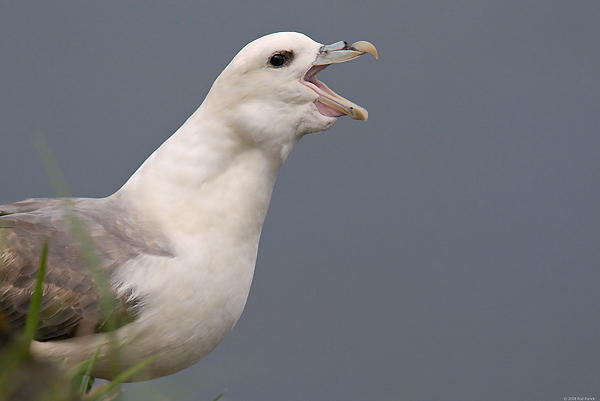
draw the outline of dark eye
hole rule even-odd
[[[279,53],[275,53],[277,54],[272,55],[269,61],[270,64],[275,67],[279,67],[283,66],[286,62],[287,61],[287,57],[283,54]]]

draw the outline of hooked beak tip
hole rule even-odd
[[[378,52],[375,46],[371,43],[367,41],[359,41],[352,44],[351,47],[355,49],[363,54],[368,53],[372,54],[377,60],[378,58]]]

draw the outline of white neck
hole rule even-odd
[[[228,241],[244,241],[256,242],[256,247],[268,207],[277,172],[284,160],[283,151],[268,152],[252,143],[241,140],[235,129],[220,124],[224,120],[214,113],[209,113],[201,106],[172,137],[156,150],[116,194],[145,216],[153,216],[154,220],[147,224],[158,224],[165,236],[184,246],[210,242],[215,235]],[[295,141],[289,148],[293,148]]]

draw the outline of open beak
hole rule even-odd
[[[368,116],[367,110],[361,107],[337,94],[316,78],[317,74],[329,65],[351,60],[367,53],[373,54],[378,59],[378,54],[375,46],[368,42],[364,41],[356,42],[349,46],[347,42],[340,41],[333,44],[321,47],[317,56],[311,67],[300,80],[305,85],[312,89],[319,94],[319,98],[315,102],[317,107],[321,114],[332,117],[339,117],[343,115],[348,115],[354,119],[359,120],[367,120]]]

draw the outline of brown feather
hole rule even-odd
[[[43,286],[43,297],[40,310],[39,329],[36,337],[38,341],[56,340],[102,331],[105,322],[102,318],[99,298],[93,275],[88,266],[80,245],[81,241],[73,236],[63,202],[59,199],[42,198],[0,206],[0,313],[5,316],[11,330],[19,330],[24,327],[34,286],[45,237],[49,235],[49,246],[47,258],[47,270]],[[127,212],[112,197],[101,199],[75,198],[66,201],[86,230],[96,250],[108,279],[124,262],[143,254],[168,257],[172,255],[165,240],[155,234],[149,236],[150,230],[143,231],[140,222],[132,221]],[[116,309],[110,312],[118,317],[121,325],[135,318],[142,301],[127,294],[116,299]]]

